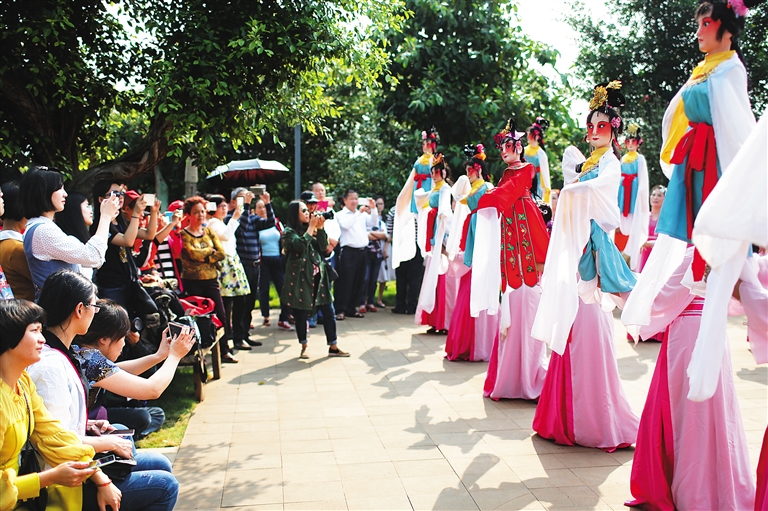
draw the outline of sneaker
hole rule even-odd
[[[307,348],[307,343],[303,343],[301,348],[301,352],[299,358],[302,359],[309,359],[309,357],[307,353],[306,354]]]
[[[333,348],[329,348],[328,356],[331,357],[348,357],[351,355],[350,354],[341,350],[337,348],[334,350]]]
[[[294,331],[295,327],[288,322],[286,321],[279,321],[277,327],[283,330],[290,331]]]

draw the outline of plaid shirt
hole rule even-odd
[[[247,263],[252,263],[260,260],[259,231],[275,226],[275,217],[273,208],[271,203],[265,205],[267,214],[267,218],[262,218],[254,213],[251,213],[249,204],[244,205],[244,211],[240,219],[239,225],[235,232],[237,253],[242,262]],[[225,220],[225,224],[232,215],[230,213]]]

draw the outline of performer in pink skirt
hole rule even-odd
[[[473,272],[471,284],[470,314],[475,315],[486,310],[490,315],[500,314],[499,335],[493,347],[483,394],[489,398],[536,399],[541,392],[546,372],[546,346],[531,337],[530,332],[540,295],[539,279],[549,242],[549,235],[540,210],[530,195],[530,187],[535,171],[534,166],[523,159],[523,140],[525,133],[517,132],[514,120],[510,119],[505,129],[493,137],[507,166],[497,187],[485,193],[478,202],[476,234],[473,252]],[[502,292],[502,302],[499,308],[498,289]]]
[[[748,447],[734,385],[730,352],[725,350],[719,374],[711,376],[718,381],[714,395],[705,401],[695,402],[687,398],[690,388],[686,373],[693,350],[705,300],[693,294],[682,282],[693,261],[693,249],[689,248],[682,263],[656,297],[651,312],[651,324],[640,328],[641,337],[662,330],[666,331],[641,420],[632,469],[631,490],[634,499],[627,502],[627,506],[646,506],[661,510],[688,509],[752,509],[755,492],[750,466]]]
[[[461,261],[464,273],[460,278],[459,288],[446,341],[445,351],[447,360],[485,361],[489,360],[493,345],[498,335],[498,315],[490,315],[485,311],[481,311],[477,317],[473,317],[470,312],[470,297],[472,273],[472,257],[475,243],[476,217],[470,213],[477,210],[478,201],[491,187],[485,162],[486,156],[482,144],[465,146],[464,153],[467,157],[465,164],[466,176],[461,176],[451,190],[457,203],[454,212],[454,224],[451,229],[456,231],[460,241],[455,260]],[[461,215],[462,210],[467,214]],[[462,219],[461,225],[457,224]]]
[[[453,214],[451,206],[451,191],[446,179],[449,175],[450,171],[441,153],[434,157],[431,172],[433,186],[429,193],[419,189],[413,194],[418,208],[422,209],[429,208],[427,213],[419,224],[419,231],[423,233],[426,241],[425,254],[425,270],[416,311],[415,320],[416,324],[429,325],[428,334],[446,334],[449,326],[458,288],[458,279],[455,274],[455,265],[451,265],[445,253],[444,247],[450,230]]]
[[[533,335],[550,343],[552,353],[544,387],[534,416],[533,429],[541,436],[561,444],[601,448],[609,452],[633,444],[636,438],[639,420],[630,407],[620,380],[614,347],[614,329],[611,311],[617,295],[632,290],[634,277],[608,235],[618,226],[620,213],[615,199],[620,179],[617,137],[624,125],[617,109],[625,102],[618,82],[598,85],[590,105],[591,111],[587,118],[588,139],[593,150],[588,160],[573,146],[566,149],[562,165],[565,184],[560,194],[544,276],[542,298],[534,320]]]

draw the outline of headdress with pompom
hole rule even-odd
[[[423,130],[421,133],[421,137],[422,141],[428,141],[434,143],[439,143],[439,134],[434,126],[433,126],[428,129]]]
[[[509,118],[505,127],[498,133],[494,137],[494,141],[497,148],[501,148],[506,141],[511,140],[520,141],[525,135],[525,133],[517,131],[517,126],[515,121],[513,118]]]
[[[464,155],[469,159],[474,159],[482,161],[486,160],[486,155],[484,151],[484,147],[483,144],[478,144],[476,145],[472,144],[468,144],[464,146],[463,151]]]

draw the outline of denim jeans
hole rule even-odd
[[[139,452],[136,456],[137,465],[124,481],[113,481],[123,494],[120,507],[121,511],[173,511],[178,495],[179,486],[178,482],[171,472],[171,463],[163,454]],[[83,485],[83,511],[95,511],[99,509],[96,500],[97,487],[90,483]]]
[[[107,409],[108,418],[113,425],[116,423],[124,424],[129,429],[135,429],[134,439],[138,440],[160,429],[165,420],[165,414],[162,408],[156,407],[111,407]]]
[[[324,319],[323,323],[327,344],[330,346],[337,343],[337,338],[335,312],[333,304],[327,304],[323,305],[318,305],[317,309],[323,312]],[[292,308],[291,311],[294,317],[296,331],[299,342],[303,344],[307,342],[307,321],[310,311],[301,309]]]

